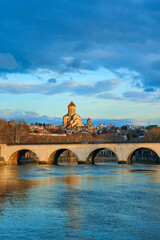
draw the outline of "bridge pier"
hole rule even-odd
[[[77,164],[87,164],[87,162],[83,160],[81,160],[77,162],[79,163]]]
[[[118,164],[127,164],[127,161],[121,160],[123,161],[118,161]]]
[[[4,157],[1,156],[0,159],[0,166],[5,165],[5,161]]]

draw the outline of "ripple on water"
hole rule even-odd
[[[103,165],[89,166],[85,165],[75,166],[48,166],[44,165],[28,166],[0,166],[0,239],[99,239],[159,239],[160,233],[160,206],[159,202],[160,196],[160,166],[152,165],[115,165],[101,164]]]

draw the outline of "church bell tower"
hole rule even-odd
[[[73,102],[72,100],[68,106],[68,115],[71,115],[76,114],[76,106]]]

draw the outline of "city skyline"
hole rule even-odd
[[[159,115],[160,109],[160,55],[159,6],[158,1],[137,1],[127,0],[119,1],[87,0],[79,2],[62,0],[58,1],[30,1],[25,2],[8,0],[0,3],[0,25],[1,29],[0,48],[0,117],[8,119],[13,118],[22,118],[29,122],[38,121],[59,122],[65,113],[67,105],[72,99],[77,106],[77,113],[84,119],[90,118],[100,123],[106,121],[119,121],[120,125],[135,123],[141,125],[150,123],[160,125]]]

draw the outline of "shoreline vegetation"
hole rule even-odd
[[[76,133],[66,133],[66,131],[61,129],[55,133],[53,130],[48,135],[47,133],[42,135],[38,133],[34,134],[31,131],[28,124],[23,120],[13,120],[8,122],[0,118],[0,143],[3,144],[13,145],[14,144],[57,144],[61,143],[62,144],[78,144],[109,143],[142,143],[155,142],[160,143],[160,127],[154,127],[149,129],[148,131],[144,132],[142,137],[139,137],[139,133],[133,130],[124,130],[124,126],[122,126],[120,134],[110,132],[106,133],[98,134],[81,131]],[[124,135],[127,136],[124,140]]]

